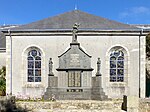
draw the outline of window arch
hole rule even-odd
[[[118,49],[113,49],[110,54],[110,82],[123,82],[124,80],[124,53],[122,49],[120,48],[116,48]]]
[[[28,71],[27,69],[28,78],[27,81],[30,82],[41,82],[41,55],[40,51],[34,48],[32,49],[28,52],[27,60],[28,62],[28,69],[27,67]]]

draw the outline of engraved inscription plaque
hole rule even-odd
[[[80,65],[79,54],[70,54],[70,66],[73,67],[80,67]]]
[[[83,92],[83,89],[67,89],[67,92]]]
[[[69,71],[68,74],[68,87],[81,87],[81,71]]]

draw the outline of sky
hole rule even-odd
[[[52,17],[56,15],[75,10],[75,7],[79,10],[95,15],[99,16],[127,24],[150,24],[150,0],[0,0],[0,25],[11,25],[15,24],[15,25],[19,24],[19,25],[23,24],[27,24],[36,21],[41,20],[45,18]]]

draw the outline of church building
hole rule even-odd
[[[130,95],[145,98],[145,77],[146,79],[145,70],[146,55],[145,46],[145,40],[146,36],[149,32],[149,30],[145,30],[131,25],[125,24],[83,12],[79,10],[74,10],[59,15],[31,23],[8,29],[3,29],[2,31],[5,36],[6,42],[6,48],[0,48],[0,66],[6,63],[6,93],[16,95],[20,94],[32,97],[39,97],[43,96],[47,99],[55,95],[56,99],[76,99],[101,100],[109,98],[121,98],[125,95],[130,96]],[[0,41],[0,47],[2,45]]]

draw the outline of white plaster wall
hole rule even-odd
[[[145,98],[146,84],[146,77],[145,72],[146,74],[146,68],[145,70],[146,66],[146,51],[145,53],[146,49],[146,41],[145,36],[141,36],[140,39],[140,44],[141,42],[140,47],[140,52],[141,50],[140,55],[141,53],[140,62],[140,93],[141,91],[140,97]]]
[[[68,87],[68,73],[64,71],[60,71],[59,73],[58,80],[58,87],[62,88],[67,87]],[[67,81],[64,81],[65,80]]]
[[[2,66],[6,66],[6,52],[0,52],[0,68],[2,68]]]
[[[134,95],[138,96],[139,92],[139,41],[139,37],[137,36],[78,36],[78,42],[80,42],[81,46],[88,54],[92,56],[91,61],[91,67],[94,68],[93,73],[92,71],[93,77],[96,73],[96,68],[97,58],[100,57],[101,59],[101,64],[102,82],[102,86],[104,90],[109,97],[111,97],[111,93],[109,93],[107,89],[109,85],[113,85],[113,83],[110,83],[108,79],[109,77],[108,71],[109,69],[109,65],[107,65],[108,59],[106,59],[108,50],[112,47],[114,46],[118,46],[119,45],[127,49],[128,54],[129,52],[128,67],[128,77],[127,75],[128,82],[126,82],[122,84],[126,86],[125,94],[130,95]],[[41,84],[46,88],[47,87],[48,75],[48,62],[50,57],[52,58],[53,62],[53,72],[57,77],[58,73],[56,70],[58,67],[59,62],[58,57],[60,55],[66,50],[68,49],[72,38],[72,36],[13,36],[12,42],[13,50],[13,79],[12,83],[13,87],[13,94],[17,94],[17,92],[22,92],[22,87],[24,84],[23,78],[27,75],[23,70],[26,66],[22,60],[23,60],[23,53],[27,48],[32,46],[36,46],[40,49],[41,49],[44,54],[43,58],[44,60],[43,66],[44,65],[45,65],[43,69],[42,70],[42,80]],[[10,59],[10,41],[8,36],[7,39],[7,46],[6,44],[7,50],[7,60],[11,60]],[[8,82],[7,83],[7,88],[10,88],[9,82],[9,77],[7,77]],[[10,61],[8,61],[7,66],[7,68],[10,67]],[[7,69],[7,74],[9,74],[11,69]],[[146,74],[145,73],[141,72],[141,77]],[[141,66],[141,67],[144,72],[144,66]],[[144,51],[142,47],[142,52],[144,56]],[[145,45],[144,44],[144,40],[143,43],[141,46]],[[7,92],[9,92],[9,89],[7,89]],[[142,89],[144,86],[141,85]],[[143,60],[144,62],[144,57]]]
[[[10,66],[11,63],[10,60],[11,62],[10,57],[10,49],[11,51],[10,46],[10,39],[7,35],[6,37],[6,94],[10,94],[11,92],[11,76],[10,75],[11,71],[11,67]],[[14,87],[14,89],[15,89],[15,88]]]
[[[87,71],[89,72],[84,71],[82,74],[81,81],[82,79],[82,85],[81,83],[82,87],[87,88],[92,87],[92,77],[91,79],[92,75],[92,72]]]

